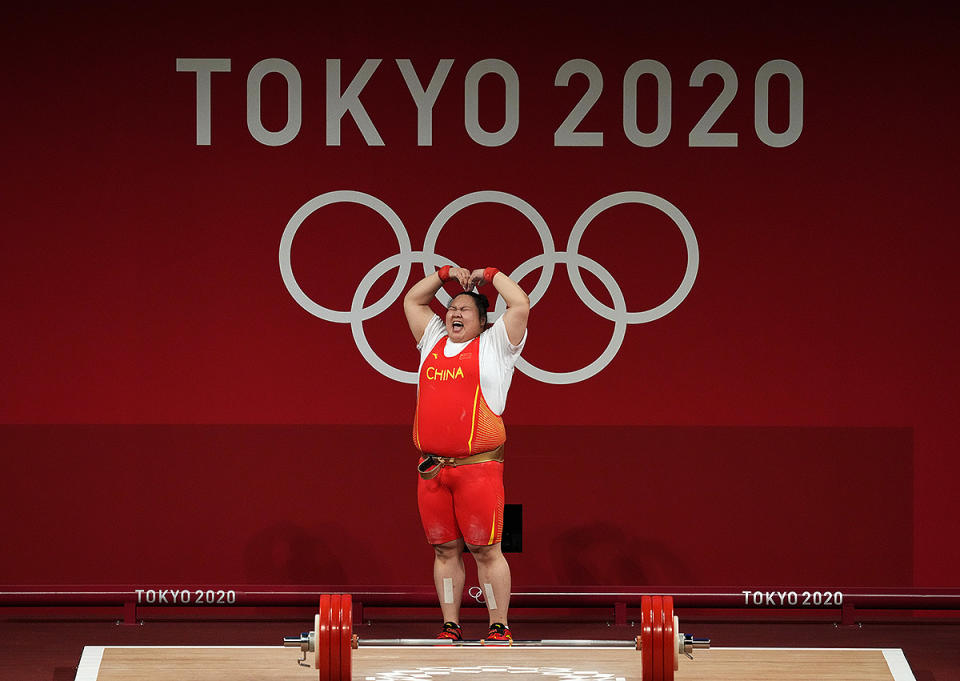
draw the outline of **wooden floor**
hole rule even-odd
[[[557,648],[406,648],[367,648],[354,651],[354,681],[496,681],[544,678],[554,681],[640,681],[639,652],[622,648],[563,649]],[[86,646],[74,681],[311,681],[317,678],[315,670],[298,666],[299,650],[277,647],[102,647]],[[916,681],[900,649],[859,649],[715,648],[696,652],[694,660],[681,659],[677,681]]]

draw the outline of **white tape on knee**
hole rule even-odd
[[[453,585],[452,578],[443,578],[443,602],[446,604],[450,604],[454,602],[453,595]]]
[[[484,583],[484,588],[488,609],[493,610],[497,610],[497,605],[492,585],[488,583]]]

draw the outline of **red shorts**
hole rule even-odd
[[[503,462],[489,461],[482,463],[443,467],[437,476],[429,480],[418,479],[418,505],[421,519],[428,543],[433,545],[446,543],[462,537],[466,543],[478,546],[490,545],[501,541],[503,525],[504,495],[502,478]]]

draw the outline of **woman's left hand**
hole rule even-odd
[[[478,288],[482,286],[486,283],[484,276],[485,268],[478,268],[480,269],[473,270],[470,274],[469,282],[471,288]]]

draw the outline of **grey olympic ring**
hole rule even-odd
[[[544,219],[530,204],[513,194],[491,190],[477,191],[455,199],[440,211],[429,226],[421,252],[412,250],[408,233],[398,215],[383,201],[369,194],[351,190],[336,190],[314,197],[301,206],[288,221],[280,240],[279,263],[282,278],[292,298],[310,314],[327,321],[350,324],[353,338],[362,356],[379,373],[398,382],[414,384],[418,381],[417,371],[403,371],[382,360],[370,346],[363,329],[363,322],[377,316],[399,300],[407,283],[412,265],[421,263],[425,276],[444,264],[456,264],[452,259],[436,254],[434,250],[440,233],[451,217],[465,208],[480,203],[495,203],[513,208],[529,220],[540,238],[543,251],[519,265],[509,276],[516,281],[539,268],[541,273],[529,296],[532,308],[544,296],[558,264],[564,264],[574,290],[589,310],[614,323],[614,330],[607,346],[598,358],[583,368],[565,372],[552,372],[538,368],[521,357],[515,366],[523,373],[538,381],[554,384],[569,384],[586,380],[603,370],[616,355],[624,339],[627,325],[648,323],[664,317],[680,305],[692,289],[699,269],[699,247],[693,228],[680,210],[663,198],[646,192],[626,191],[611,194],[593,203],[578,218],[568,239],[565,251],[556,251],[551,232]],[[687,259],[684,275],[678,287],[667,300],[648,310],[628,312],[622,291],[613,276],[597,262],[578,252],[581,238],[592,220],[605,210],[623,204],[648,205],[666,214],[680,230],[685,243]],[[348,311],[329,309],[311,299],[300,287],[293,273],[291,262],[292,244],[298,229],[309,216],[321,208],[336,203],[355,203],[372,209],[387,221],[397,240],[399,252],[379,262],[360,280]],[[598,301],[586,287],[580,273],[582,267],[596,276],[607,289],[613,303],[612,308]],[[366,299],[375,281],[394,268],[398,273],[388,291],[376,302],[366,306]],[[504,302],[501,296],[488,318],[492,323],[505,311]],[[445,307],[450,301],[442,289],[436,296]]]

